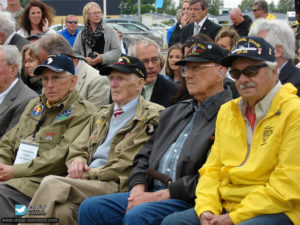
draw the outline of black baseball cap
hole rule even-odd
[[[138,58],[130,56],[123,56],[119,58],[118,59],[118,60],[112,64],[100,69],[100,74],[103,75],[109,75],[113,69],[124,73],[134,73],[138,75],[140,77],[146,79],[147,75],[147,73],[146,69],[144,65]]]
[[[188,51],[187,56],[183,59],[175,63],[175,65],[185,65],[186,62],[214,62],[218,64],[221,64],[222,59],[227,55],[226,50],[218,46],[217,44],[209,42],[200,41],[198,42],[193,44]]]
[[[47,68],[55,72],[68,72],[74,75],[75,73],[74,63],[73,62],[71,58],[65,55],[62,55],[58,54],[56,55],[50,55],[44,60],[42,64],[36,67],[35,68],[33,72],[36,76],[42,75],[43,70],[46,68]]]
[[[276,60],[274,49],[269,43],[262,38],[260,37],[241,37],[234,45],[230,51],[230,55],[224,58],[221,63],[223,66],[230,67],[234,61],[238,58],[242,57],[243,58],[247,58],[256,60],[265,61],[275,62]]]

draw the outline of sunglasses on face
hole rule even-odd
[[[262,9],[254,9],[251,11],[255,12],[260,10]]]
[[[67,21],[68,23],[73,24],[77,24],[79,22],[77,21]]]
[[[261,65],[247,67],[242,70],[238,70],[234,69],[229,71],[230,75],[235,79],[239,79],[241,75],[242,74],[246,76],[247,77],[251,77],[255,76],[258,72],[258,70],[261,68],[267,67],[267,65],[265,64],[259,64]]]

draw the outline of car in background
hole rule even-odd
[[[123,36],[123,42],[125,42],[128,47],[130,43],[138,38],[140,36],[137,33],[129,31],[128,29],[124,27],[119,25],[116,23],[112,23],[108,25],[112,26],[116,31],[118,31],[122,32]]]
[[[136,24],[130,23],[118,23],[118,25],[122,26],[128,29],[129,31],[134,32],[137,34],[142,35],[154,40],[155,41],[161,46],[163,45],[163,35],[159,32],[150,30],[150,31]]]
[[[149,27],[151,30],[162,31],[166,31],[171,27],[169,26],[168,26],[162,23],[154,23]]]
[[[120,19],[122,18],[114,19],[107,19],[109,18],[103,20],[105,21],[103,22],[108,23],[130,23],[135,24],[139,26],[144,28],[145,29],[149,31],[151,31],[151,29],[144,24],[138,21],[130,19]]]

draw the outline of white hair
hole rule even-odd
[[[11,16],[12,15],[8,12],[4,12],[0,11],[0,32],[3,33],[6,38],[8,38],[15,30],[15,23]]]
[[[267,33],[265,40],[268,42],[275,48],[278,46],[282,46],[283,48],[283,57],[286,59],[294,59],[295,53],[295,38],[294,33],[292,29],[288,24],[287,21],[283,20],[276,19],[272,20],[259,19],[254,22],[254,23],[251,28],[248,35],[251,36],[257,36],[259,32],[264,31],[268,32]]]
[[[8,65],[12,65],[16,64],[18,67],[18,71],[20,74],[21,66],[21,55],[17,47],[13,45],[0,45],[0,52],[4,53],[3,54],[4,59]]]
[[[138,38],[134,41],[131,43],[130,44],[128,48],[128,55],[131,56],[136,57],[136,49],[139,44],[141,44],[145,47],[149,45],[153,45],[155,46],[157,50],[158,56],[160,55],[160,46],[153,40],[147,37],[140,37]]]

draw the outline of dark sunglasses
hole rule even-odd
[[[267,65],[265,64],[261,64],[261,65],[246,67],[245,69],[241,70],[236,70],[234,69],[229,71],[230,75],[235,79],[239,79],[241,75],[242,74],[246,76],[247,77],[251,77],[255,76],[258,72],[259,69],[262,68],[267,67]]]
[[[254,9],[251,11],[255,12],[260,10],[262,9]]]
[[[76,24],[79,22],[77,21],[67,21],[68,23],[73,24],[73,23]]]

